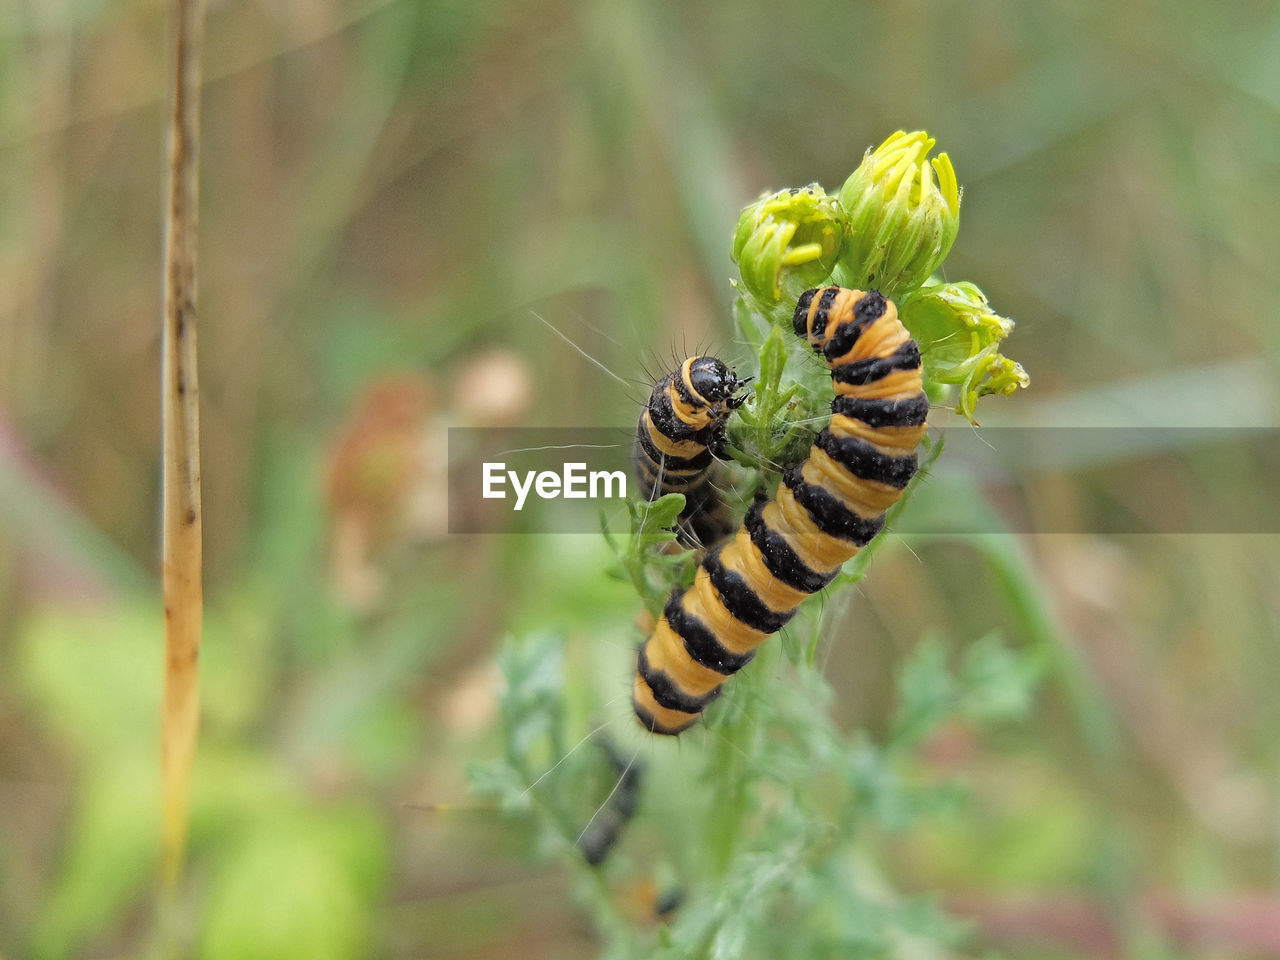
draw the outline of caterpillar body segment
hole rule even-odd
[[[698,546],[719,540],[733,531],[733,520],[716,489],[716,459],[722,455],[727,417],[745,401],[746,395],[735,395],[751,379],[738,379],[727,365],[713,357],[699,356],[686,359],[679,369],[661,378],[655,385],[638,423],[633,452],[633,469],[643,496],[648,500],[670,493],[683,493],[687,500],[676,527],[679,540],[687,546]]]
[[[655,734],[675,735],[695,724],[704,709],[717,698],[726,679],[749,662],[758,646],[789,620],[801,602],[833,581],[844,563],[881,531],[885,511],[897,501],[918,467],[915,449],[924,435],[929,405],[922,388],[920,351],[898,318],[896,306],[876,291],[866,293],[832,286],[803,293],[794,314],[794,329],[824,358],[832,373],[835,395],[831,420],[815,440],[807,460],[786,472],[773,500],[756,500],[734,538],[706,554],[691,588],[673,593],[654,632],[640,648],[632,702],[640,724]]]

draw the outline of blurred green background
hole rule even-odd
[[[696,345],[744,361],[731,321],[729,239],[739,211],[763,190],[818,181],[831,190],[892,130],[926,128],[950,154],[965,192],[960,236],[945,273],[977,282],[1017,327],[1005,350],[1032,374],[1030,391],[979,408],[984,425],[1280,425],[1274,255],[1280,248],[1280,8],[1274,2],[810,2],[386,2],[219,0],[208,9],[200,235],[200,344],[207,609],[202,737],[181,925],[201,957],[591,957],[599,948],[559,862],[536,857],[513,827],[468,794],[465,765],[497,753],[494,657],[503,634],[551,627],[597,650],[612,712],[623,715],[638,601],[600,571],[609,558],[600,537],[446,535],[443,432],[446,425],[625,426],[635,419],[646,373]],[[919,764],[968,784],[967,811],[918,824],[884,859],[896,882],[977,919],[976,947],[1023,956],[1280,956],[1277,735],[1280,731],[1280,538],[1262,533],[1112,535],[1090,529],[1100,510],[1154,518],[1257,497],[1274,479],[1274,460],[1176,446],[1160,461],[1035,465],[989,496],[1019,529],[1078,531],[988,538],[918,536],[889,545],[859,588],[838,600],[858,628],[832,640],[824,663],[841,724],[883,730],[895,670],[929,630],[957,645],[990,631],[1055,644],[1061,661],[1025,722],[990,737],[949,725],[930,742]],[[160,251],[164,164],[166,8],[149,0],[0,0],[0,957],[132,957],[153,945],[161,621],[158,595]],[[554,334],[534,313],[632,386],[625,388]]]

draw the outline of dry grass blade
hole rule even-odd
[[[202,537],[196,325],[196,298],[200,69],[203,17],[200,0],[173,0],[173,87],[169,134],[169,202],[166,216],[162,388],[163,452],[163,583],[166,635],[165,677],[162,728],[163,822],[164,879],[172,888],[179,874],[186,837],[189,788],[196,744],[199,703],[198,657],[202,623]]]

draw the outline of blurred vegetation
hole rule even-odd
[[[447,536],[443,516],[446,425],[615,426],[633,423],[650,371],[699,346],[735,362],[750,356],[733,324],[729,243],[740,210],[765,190],[815,181],[834,186],[892,129],[927,128],[954,161],[965,205],[947,276],[973,278],[1016,327],[1009,347],[1035,379],[1027,395],[982,411],[983,426],[1277,426],[1279,347],[1266,250],[1280,249],[1280,10],[1274,3],[792,3],[462,3],[226,2],[208,10],[200,279],[207,599],[203,725],[180,934],[198,957],[575,957],[698,943],[699,923],[726,921],[715,947],[906,954],[1277,956],[1280,545],[1275,532],[1104,535],[1094,518],[1178,516],[1274,487],[1276,464],[1235,449],[1184,448],[1036,464],[998,480],[938,469],[856,587],[835,592],[744,678],[717,727],[645,749],[646,782],[637,814],[600,872],[579,865],[573,836],[609,794],[608,764],[589,736],[600,725],[635,752],[626,701],[640,612],[631,588],[601,573],[613,557],[600,536]],[[160,4],[9,0],[0,5],[0,731],[0,957],[138,956],[153,949],[161,622],[157,587],[159,275],[166,9]],[[775,729],[751,844],[721,852],[722,889],[687,884],[706,838],[696,804],[733,784],[697,778],[699,757],[728,749],[741,718]],[[827,912],[830,923],[802,929],[737,908],[764,895],[784,854],[795,864],[784,904]],[[522,753],[503,740],[497,659],[506,635],[504,709],[535,718]],[[1027,533],[943,535],[958,504]],[[686,894],[665,933],[647,886]],[[537,321],[535,313],[632,386],[626,389]],[[468,793],[467,765],[491,777],[483,797]],[[829,857],[830,828],[857,859]]]

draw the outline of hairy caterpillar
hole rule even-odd
[[[802,601],[832,581],[846,561],[882,529],[885,511],[897,500],[918,467],[915,449],[924,435],[929,403],[922,389],[920,350],[898,318],[896,306],[876,291],[867,293],[832,286],[803,293],[794,314],[794,330],[826,359],[835,389],[831,421],[817,437],[806,460],[786,473],[774,499],[756,501],[733,539],[705,555],[691,588],[673,592],[654,631],[639,650],[632,705],[643,727],[656,734],[675,735],[695,724],[702,711],[719,696],[724,681],[751,660],[757,647],[789,620]]]
[[[607,739],[600,742],[618,781],[609,797],[588,823],[577,840],[577,847],[589,865],[598,866],[604,861],[617,843],[624,829],[635,813],[643,780],[644,767],[635,757],[628,762]]]
[[[644,766],[635,755],[629,759],[622,755],[610,739],[604,738],[599,743],[616,778],[614,788],[580,834],[576,845],[584,860],[592,867],[600,867],[610,856],[636,812],[644,779]],[[659,888],[650,879],[636,881],[630,888],[629,904],[638,922],[668,921],[683,902],[684,892],[679,886],[671,885]]]
[[[683,493],[687,499],[677,525],[678,538],[689,547],[713,543],[732,532],[732,521],[713,484],[712,469],[723,448],[725,423],[732,412],[744,402],[747,396],[734,396],[750,379],[739,380],[728,366],[714,357],[700,356],[686,359],[677,370],[658,380],[640,417],[635,438],[633,464],[642,495],[648,500],[669,493]]]

